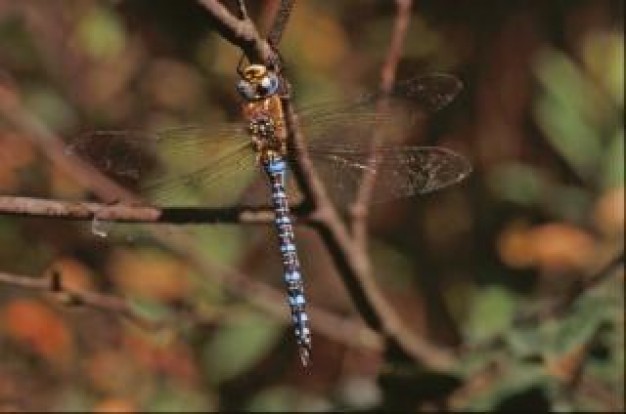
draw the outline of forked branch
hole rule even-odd
[[[296,152],[302,152],[294,171],[303,190],[315,208],[306,218],[316,227],[327,246],[359,311],[369,326],[383,334],[388,346],[396,346],[409,356],[425,366],[435,370],[446,370],[455,362],[451,353],[411,332],[403,323],[374,280],[364,243],[355,240],[333,206],[304,151],[304,137],[298,126],[297,115],[288,99],[285,99],[286,111]],[[116,186],[89,166],[67,157],[63,150],[63,143],[15,100],[7,100],[0,89],[0,112],[17,128],[33,139],[54,162],[106,200],[133,200],[137,197]],[[271,288],[233,272],[219,271],[198,250],[197,246],[180,233],[175,238],[171,232],[161,233],[156,229],[151,229],[153,235],[166,246],[187,259],[196,269],[228,287],[236,294],[243,295],[258,306],[274,314],[285,314],[280,300],[267,300],[277,295]],[[15,213],[48,216],[69,216],[68,211],[75,211],[73,218],[83,219],[123,217],[155,222],[163,219],[163,210],[136,207],[106,206],[83,203],[68,206],[62,202],[27,199],[4,199],[0,202],[1,211],[8,212],[12,201]],[[251,61],[269,62],[273,52],[268,42],[262,39],[246,13],[237,18],[216,0],[199,0],[209,12],[222,36],[240,48]],[[395,72],[408,19],[410,4],[407,0],[398,0],[398,12],[393,41],[383,73],[384,86]],[[245,216],[236,210],[227,212],[234,222],[265,222],[268,216]],[[311,308],[312,324],[318,331],[328,329],[319,320],[329,320],[318,316],[319,312]],[[287,20],[283,15],[280,30],[269,32],[278,40]],[[294,1],[284,0],[286,10],[291,10]],[[224,218],[213,211],[217,222]],[[365,227],[365,217],[357,226]]]

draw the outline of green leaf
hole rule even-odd
[[[211,379],[218,383],[234,378],[253,367],[259,360],[265,356],[274,345],[282,332],[282,326],[274,321],[261,314],[247,312],[231,318],[224,327],[220,329],[206,346],[204,350],[204,360],[206,369]]]
[[[154,398],[147,404],[146,411],[151,412],[177,413],[184,412],[208,412],[216,409],[215,404],[208,400],[206,396],[196,393],[191,390],[177,386],[165,385],[156,392]]]
[[[588,213],[593,201],[590,192],[581,187],[555,184],[547,194],[542,202],[546,210],[556,217],[575,223],[583,223],[588,217]]]
[[[624,42],[623,31],[608,31],[601,30],[597,31],[592,31],[584,38],[582,58],[587,68],[613,98],[617,106],[623,106],[624,102]]]
[[[625,151],[624,144],[624,129],[620,128],[616,133],[605,152],[602,165],[602,187],[606,189],[620,187],[624,186],[624,173],[625,175],[624,160]]]
[[[546,138],[581,177],[594,178],[602,150],[601,139],[603,126],[612,115],[612,106],[607,98],[590,79],[567,55],[554,50],[546,50],[539,54],[535,68],[537,78],[543,89],[543,92],[534,108],[535,117]]]
[[[506,289],[498,286],[493,286],[484,288],[474,295],[473,303],[470,309],[468,322],[466,326],[469,342],[480,342],[488,339],[499,333],[503,332],[510,327],[514,316],[516,301],[516,297]]]
[[[552,97],[546,96],[540,99],[535,107],[535,116],[542,131],[551,144],[580,176],[584,178],[589,178],[593,177],[596,165],[599,160],[602,149],[599,133],[581,118],[579,113],[571,111],[572,108],[562,105]]]
[[[250,229],[246,229],[229,225],[216,224],[211,226],[203,226],[195,231],[194,234],[198,243],[203,249],[207,257],[216,263],[226,265],[231,264],[241,256],[243,250],[242,245],[246,240],[249,240],[251,233]]]
[[[25,102],[27,107],[31,111],[47,125],[58,131],[62,131],[70,128],[76,124],[77,118],[74,109],[55,91],[46,87],[37,87],[25,91]]]
[[[143,318],[153,321],[157,321],[166,319],[171,316],[171,311],[169,307],[160,302],[140,297],[128,297],[126,302],[130,305],[131,310]]]
[[[250,412],[311,412],[328,412],[333,410],[332,405],[326,400],[308,395],[303,395],[302,391],[292,388],[281,386],[264,389],[253,397],[250,402],[247,409]]]
[[[537,331],[535,327],[529,328],[519,328],[508,331],[505,335],[504,338],[513,354],[520,359],[539,355],[542,342],[542,338]]]
[[[248,406],[248,410],[251,412],[287,412],[293,410],[295,403],[297,399],[298,391],[287,387],[275,387],[266,389],[260,392],[253,397]]]
[[[597,86],[596,81],[566,54],[554,49],[547,49],[538,54],[534,68],[536,77],[543,89],[542,96],[549,99],[565,116],[569,116],[579,124],[583,124],[589,128],[594,130],[603,125],[611,116],[613,106],[607,98]]]
[[[522,163],[510,163],[493,169],[488,178],[488,182],[491,189],[503,199],[508,201],[527,206],[533,205],[541,201],[549,186],[548,180],[539,169]]]
[[[600,325],[604,322],[608,321],[614,311],[613,307],[604,300],[597,297],[587,295],[580,298],[579,300],[571,310],[570,314],[563,320],[556,320],[547,323],[544,331],[551,332],[549,340],[546,343],[546,352],[553,355],[561,355],[570,351],[583,344],[588,343],[592,336],[596,334]]]
[[[110,10],[100,7],[93,7],[91,11],[81,20],[76,33],[76,40],[86,53],[97,59],[105,59],[117,55],[125,46],[126,42],[124,28],[119,20],[117,15]]]

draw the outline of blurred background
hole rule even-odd
[[[220,278],[205,274],[134,224],[103,238],[93,233],[91,223],[0,215],[0,271],[42,278],[56,270],[68,287],[125,297],[135,310],[152,321],[168,321],[179,309],[192,309],[202,323],[179,319],[150,330],[117,314],[87,307],[69,307],[51,295],[3,284],[0,293],[0,406],[5,410],[151,411],[276,410],[499,410],[518,409],[623,411],[624,365],[623,259],[607,267],[624,249],[624,49],[622,1],[415,1],[397,79],[434,71],[451,73],[462,79],[465,89],[453,104],[424,121],[405,141],[417,145],[443,145],[469,157],[475,170],[468,180],[443,191],[377,206],[372,210],[370,251],[377,281],[408,327],[437,344],[458,350],[458,362],[451,373],[435,373],[372,348],[349,345],[315,332],[313,365],[307,373],[300,366],[290,326],[224,287]],[[207,124],[238,120],[238,98],[233,86],[240,52],[216,33],[204,8],[194,1],[36,1],[0,0],[0,81],[17,92],[21,105],[67,142],[88,130],[136,128],[150,130],[190,123]],[[395,3],[369,0],[356,2],[298,1],[280,47],[297,104],[345,97],[376,89],[395,18]],[[91,192],[49,160],[41,146],[0,117],[0,194],[68,200],[96,200]],[[206,260],[280,289],[280,261],[271,227],[213,223],[185,227]],[[300,226],[297,235],[306,276],[309,303],[359,324],[359,318],[321,241],[313,230]],[[267,30],[278,1],[250,2],[250,12],[262,31]]]

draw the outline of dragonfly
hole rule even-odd
[[[289,135],[282,99],[283,81],[278,71],[260,64],[250,64],[241,71],[236,87],[242,100],[242,114],[247,122],[202,127],[186,126],[151,133],[140,131],[97,131],[81,135],[67,149],[133,190],[138,190],[160,204],[171,205],[171,199],[183,198],[198,189],[210,191],[217,187],[209,203],[228,203],[250,197],[256,192],[248,189],[242,193],[228,194],[228,189],[239,182],[248,182],[252,171],[261,169],[266,177],[265,192],[259,196],[271,202],[283,269],[283,278],[295,336],[301,361],[304,366],[309,364],[312,346],[309,318],[307,314],[303,278],[289,206],[300,196],[296,187],[290,187],[287,172],[291,163],[296,162],[298,155],[290,148]],[[385,98],[386,106],[375,105],[382,96],[373,93],[349,103],[324,103],[306,108],[299,113],[307,141],[307,155],[312,161],[335,202],[342,205],[353,198],[364,173],[372,173],[376,177],[371,201],[378,202],[435,191],[459,182],[471,173],[471,165],[465,157],[444,147],[412,146],[390,143],[388,137],[404,136],[415,124],[416,114],[437,111],[453,100],[462,88],[461,82],[453,75],[431,73],[401,82]],[[208,206],[206,199],[196,201]]]

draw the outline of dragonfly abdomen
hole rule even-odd
[[[300,356],[303,364],[307,365],[309,360],[311,347],[311,335],[308,320],[308,316],[305,310],[306,302],[304,295],[304,286],[295,243],[293,227],[289,213],[288,199],[285,190],[285,178],[287,166],[286,162],[276,155],[263,164],[270,181],[273,207],[275,212],[275,224],[277,231],[284,272],[284,282],[286,286],[288,295],[288,303],[291,310],[292,322],[297,342],[300,349]]]

